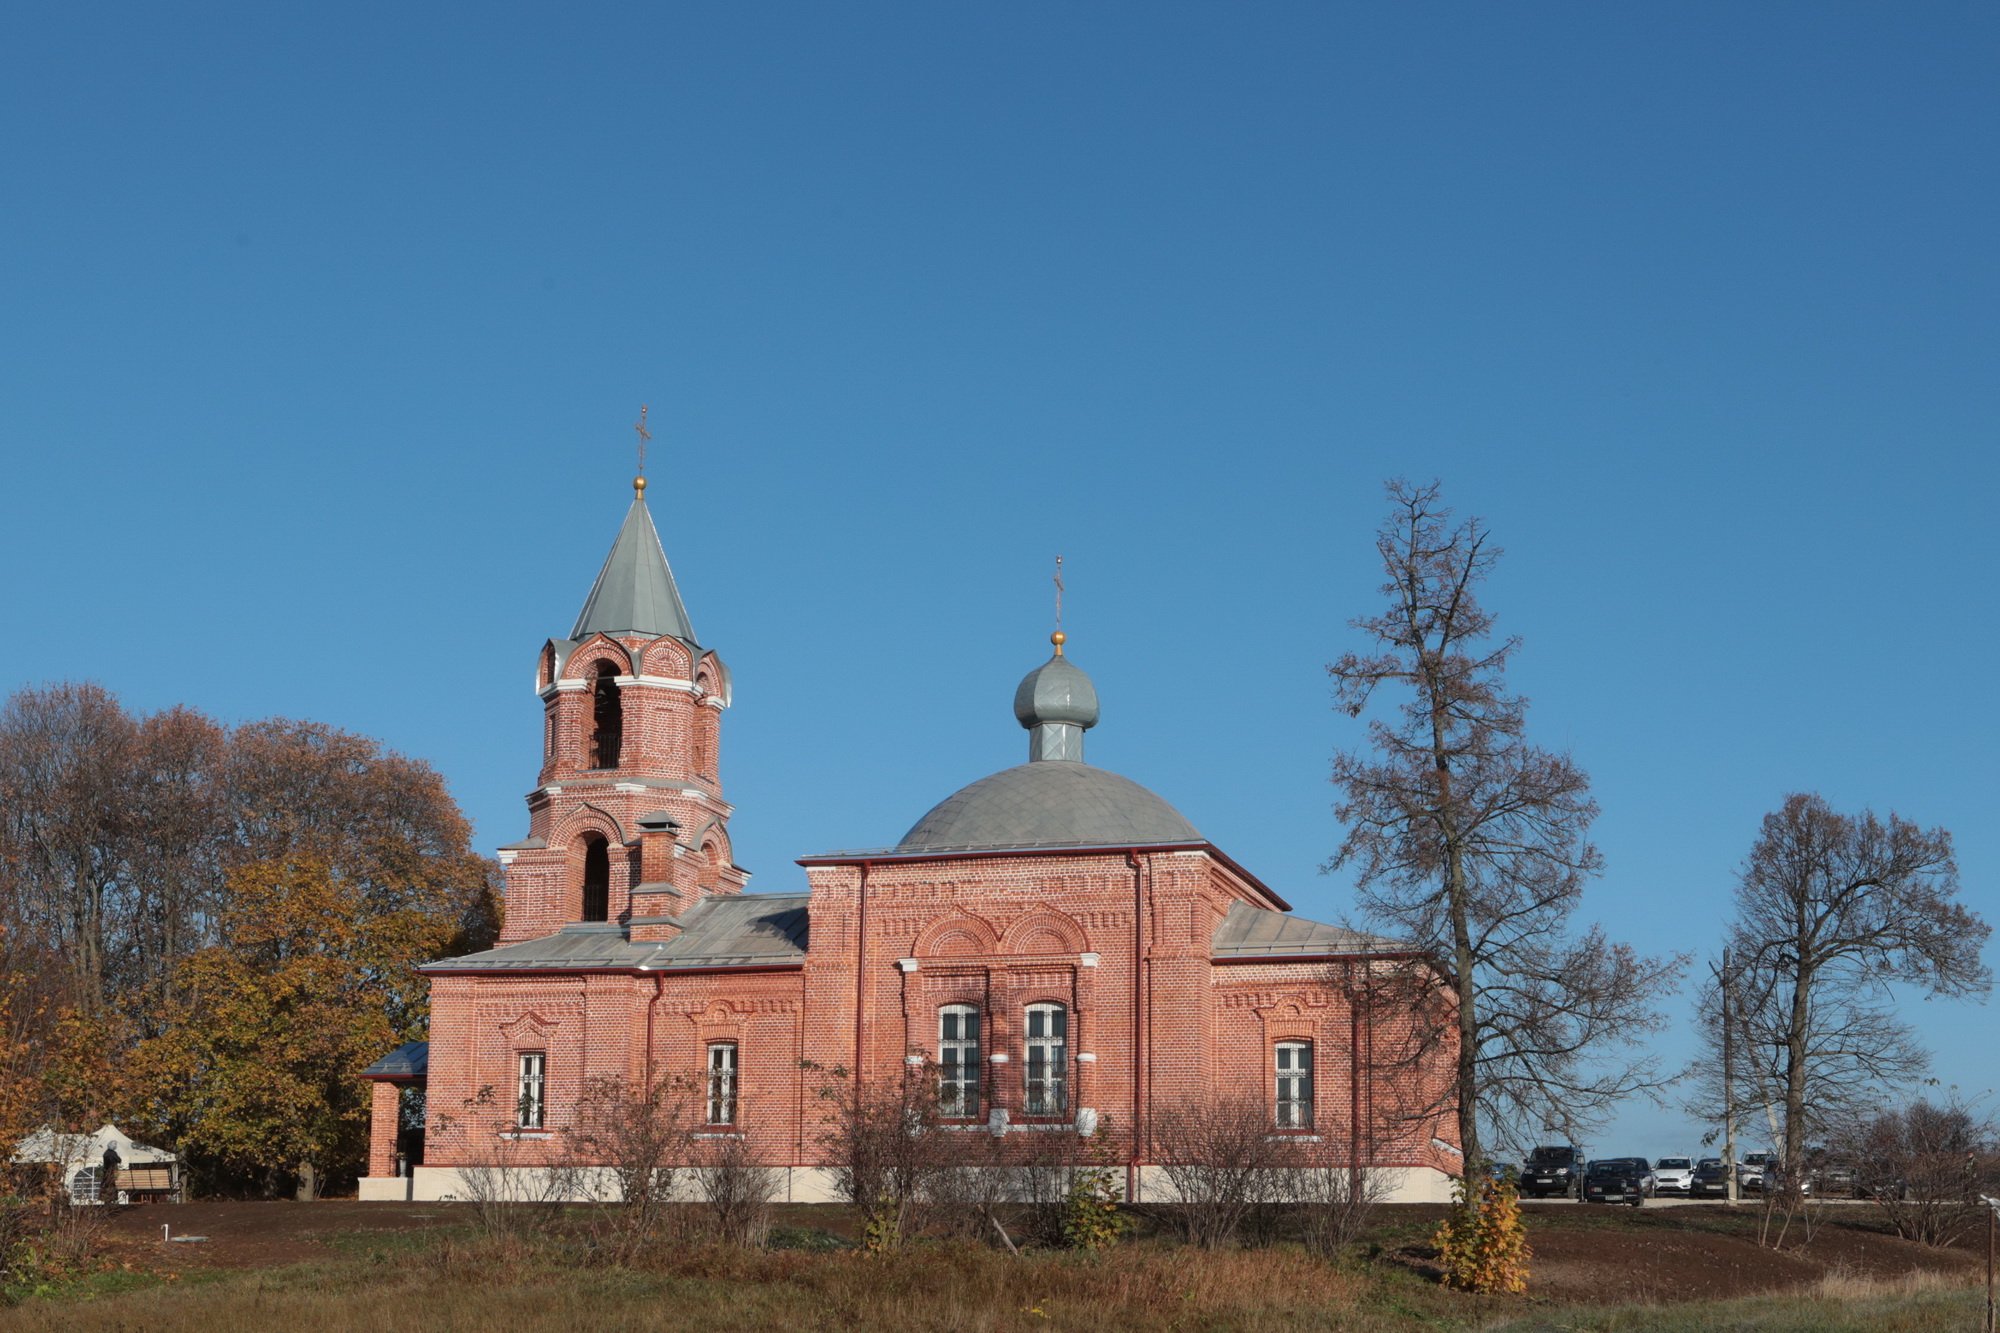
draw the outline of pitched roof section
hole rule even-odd
[[[426,1077],[428,1068],[428,1041],[414,1041],[398,1047],[364,1069],[360,1075],[363,1079],[397,1081],[422,1079]]]
[[[1212,956],[1218,961],[1234,958],[1272,958],[1375,953],[1408,948],[1396,941],[1256,907],[1240,901],[1232,904],[1224,920],[1216,926],[1212,939]]]
[[[569,637],[579,642],[597,631],[612,635],[627,633],[678,638],[695,645],[696,639],[655,528],[643,499],[635,499]]]
[[[720,967],[787,967],[804,963],[808,931],[808,894],[728,894],[708,897],[682,913],[683,932],[671,942],[634,942],[617,925],[581,924],[568,926],[551,935],[422,966],[423,972],[482,972],[628,970],[654,971]]]

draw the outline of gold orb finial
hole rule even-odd
[[[636,499],[643,500],[647,484],[646,478],[642,475],[634,477],[633,484]]]
[[[1062,630],[1055,630],[1050,637],[1050,641],[1054,647],[1056,656],[1063,656],[1063,646],[1066,642],[1067,635]]]

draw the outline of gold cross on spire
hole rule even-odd
[[[1055,569],[1053,579],[1055,590],[1055,630],[1050,637],[1055,649],[1055,655],[1061,656],[1063,652],[1063,645],[1066,641],[1066,635],[1062,629],[1062,601],[1064,589],[1062,574],[1063,557],[1058,553],[1055,558]]]
[[[633,424],[638,438],[637,446],[638,474],[634,480],[635,497],[642,500],[646,484],[644,473],[646,444],[653,437],[647,426],[648,405],[642,404],[639,420]]]

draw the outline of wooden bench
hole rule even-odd
[[[174,1180],[174,1168],[167,1164],[142,1164],[120,1168],[116,1174],[115,1188],[109,1192],[112,1200],[122,1195],[129,1202],[154,1201],[161,1199],[177,1199],[178,1189]]]

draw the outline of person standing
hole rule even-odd
[[[114,1144],[107,1144],[103,1154],[99,1183],[99,1200],[108,1205],[117,1199],[117,1173],[122,1163],[122,1159]]]

